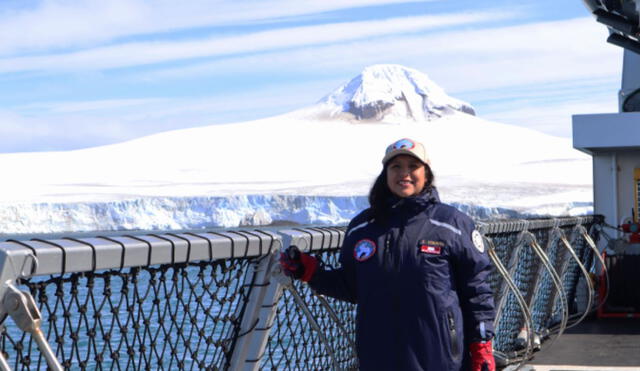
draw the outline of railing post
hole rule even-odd
[[[19,290],[15,285],[6,282],[7,290],[2,301],[3,308],[13,319],[16,324],[22,331],[30,333],[33,340],[35,340],[49,368],[56,371],[62,371],[63,369],[47,341],[46,337],[40,328],[41,322],[41,317],[40,312],[33,298],[29,292]]]
[[[282,274],[279,270],[279,253],[281,248],[293,245],[299,246],[304,252],[337,246],[331,246],[332,239],[317,238],[314,242],[313,233],[299,230],[287,230],[278,232],[281,236],[274,245],[274,247],[269,256],[264,258],[256,269],[256,279],[253,290],[246,307],[240,333],[245,334],[238,339],[231,359],[230,370],[254,371],[259,369],[267,344],[270,332],[277,314],[278,303],[283,293],[283,286],[276,276]],[[334,232],[336,235],[334,244],[340,245],[340,237],[338,232]]]
[[[254,275],[253,288],[249,297],[241,323],[240,332],[241,336],[237,340],[230,362],[230,370],[258,370],[277,308],[277,302],[282,292],[282,288],[276,280],[272,279],[272,271],[278,263],[278,253],[282,242],[278,236],[273,245],[274,249],[261,259],[254,267]]]
[[[16,280],[22,277],[30,277],[36,270],[38,265],[38,261],[34,253],[30,250],[22,246],[0,247],[0,303],[4,303],[14,293],[10,288],[15,288],[14,284]],[[0,325],[4,325],[4,323],[10,314],[5,305],[0,305]],[[0,353],[0,370],[10,370],[8,363],[3,354]],[[36,338],[36,341],[40,340],[39,345],[43,340],[46,344],[46,339]],[[45,356],[52,356],[55,360],[55,356],[51,354],[45,354]]]

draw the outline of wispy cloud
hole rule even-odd
[[[555,136],[571,138],[572,134],[572,116],[578,114],[614,113],[618,111],[616,97],[612,95],[605,97],[592,97],[584,99],[579,102],[557,102],[550,104],[531,104],[520,107],[481,116],[489,120],[529,128]]]
[[[279,29],[228,37],[211,37],[197,40],[162,42],[142,42],[128,43],[73,52],[39,56],[17,57],[0,59],[0,73],[21,72],[19,71],[94,70],[135,66],[207,57],[208,58],[269,51],[348,42],[401,34],[408,34],[450,26],[481,23],[515,16],[509,12],[486,12],[482,13],[454,14],[430,16],[401,17],[375,21],[346,22]]]
[[[378,63],[397,63],[416,68],[426,73],[450,93],[553,82],[619,76],[621,69],[622,50],[603,42],[594,44],[594,40],[605,40],[608,32],[589,17],[561,21],[534,23],[514,26],[477,29],[470,31],[448,31],[422,35],[397,35],[381,37],[374,40],[347,41],[343,43],[278,51],[249,56],[227,58],[212,62],[177,68],[170,68],[144,73],[139,77],[148,79],[177,78],[223,74],[239,74],[243,71],[251,71],[257,74],[266,74],[284,70],[293,75],[297,73],[317,73],[329,71],[340,71],[345,79],[353,77],[365,66]]]
[[[99,0],[42,0],[31,2],[32,6],[22,5],[18,8],[11,8],[7,6],[0,10],[0,54],[7,54],[83,46],[110,41],[120,38],[146,34],[163,33],[188,29],[239,24],[258,21],[281,20],[288,17],[305,16],[345,9],[412,2],[408,0],[333,0],[305,2],[293,0],[275,0],[269,1],[251,0],[245,1],[223,0],[214,1],[206,0],[195,0],[178,2],[171,0],[158,0],[151,2],[120,0],[103,1]]]
[[[0,110],[0,137],[11,139],[0,142],[0,152],[46,151],[81,148],[87,145],[97,145],[116,140],[120,140],[123,136],[123,127],[116,125],[101,117],[92,117],[89,121],[87,117],[80,117],[71,115],[63,117],[55,117],[39,115],[23,115],[10,111]]]
[[[620,83],[620,76],[614,77],[585,79],[579,80],[565,80],[554,83],[549,83],[516,86],[500,89],[488,89],[462,94],[465,100],[473,102],[479,117],[493,121],[529,128],[549,134],[564,137],[571,137],[572,129],[572,115],[611,112],[618,112],[616,88]]]
[[[68,102],[41,102],[15,107],[17,111],[37,111],[51,113],[67,113],[110,110],[140,106],[159,103],[166,103],[170,99],[154,98],[143,98],[139,99],[117,99],[90,101]]]
[[[337,85],[339,81],[323,80],[315,82],[311,81],[284,83],[241,92],[195,98],[174,98],[168,97],[137,99],[78,101],[58,101],[42,102],[14,107],[10,110],[0,110],[0,138],[11,138],[11,141],[0,141],[0,153],[8,152],[66,150],[83,148],[120,142],[163,131],[210,125],[243,121],[272,116],[278,113],[286,113],[311,104],[318,99],[318,92],[323,92]]]

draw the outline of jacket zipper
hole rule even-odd
[[[451,312],[447,312],[448,322],[449,320],[450,341],[452,356],[455,358],[457,358],[459,352],[457,338],[457,332],[454,319],[452,314]]]
[[[385,254],[384,264],[385,268],[391,270],[392,264],[392,254],[390,246],[390,238],[389,233],[391,232],[388,232],[385,236],[385,250],[384,254]]]
[[[385,267],[391,274],[391,281],[392,279],[395,286],[397,278],[394,269],[395,256],[398,255],[398,251],[392,251],[391,240],[394,239],[390,230],[385,236]],[[392,309],[396,322],[400,317],[400,311],[399,309],[400,305],[397,291],[393,291],[391,299]],[[393,351],[396,364],[401,364],[401,353],[397,347]],[[394,334],[396,344],[400,345],[400,330],[397,323],[396,324]],[[392,247],[397,249],[397,245]]]
[[[398,272],[399,270],[399,265],[401,256],[403,252],[401,250],[397,250],[393,256],[393,268],[394,272]],[[400,245],[401,247],[401,239],[404,233],[404,229],[405,229],[404,225],[402,225],[399,230],[395,242],[396,250]]]

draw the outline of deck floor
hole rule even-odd
[[[543,344],[542,350],[536,353],[533,359],[520,370],[551,371],[572,371],[587,370],[591,371],[620,370],[640,370],[640,319],[622,318],[609,318],[605,319],[589,318],[582,323],[568,330],[550,346]]]

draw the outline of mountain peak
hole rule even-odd
[[[319,102],[330,106],[331,116],[335,116],[350,113],[358,120],[409,119],[416,121],[428,121],[454,111],[458,111],[475,115],[473,107],[469,104],[448,96],[443,89],[429,79],[427,75],[419,71],[399,65],[386,64],[368,66],[359,75],[324,98]]]

